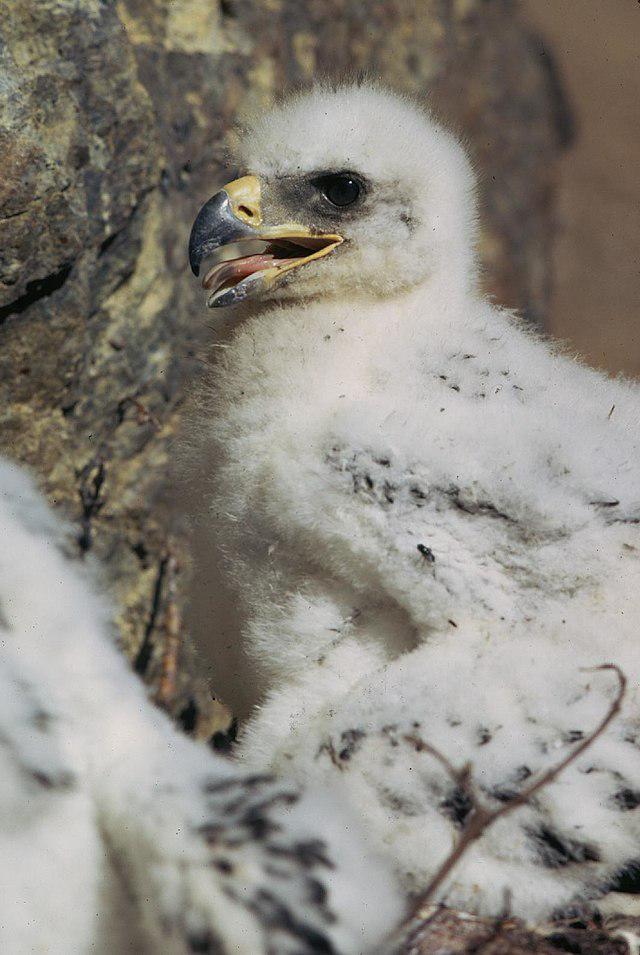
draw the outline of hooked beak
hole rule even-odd
[[[211,292],[207,303],[209,307],[224,307],[257,295],[278,283],[282,276],[291,270],[328,254],[343,241],[343,237],[336,234],[323,234],[294,222],[287,222],[271,226],[263,225],[260,181],[254,176],[245,176],[228,184],[204,204],[195,220],[189,240],[189,260],[193,273],[198,277],[203,259],[213,255],[214,259],[202,282],[203,287]],[[223,261],[223,248],[231,243],[249,242],[265,244],[259,252]]]

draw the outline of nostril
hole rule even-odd
[[[255,214],[253,210],[249,207],[245,205],[239,205],[238,210],[249,218],[253,218]]]

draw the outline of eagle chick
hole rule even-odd
[[[562,906],[600,897],[640,854],[640,724],[638,710],[640,595],[639,387],[584,367],[482,297],[478,290],[474,180],[468,159],[454,138],[414,105],[371,86],[314,90],[273,110],[242,136],[242,177],[208,200],[194,224],[190,252],[194,272],[207,260],[204,282],[211,308],[231,306],[203,420],[199,483],[208,501],[205,553],[224,549],[258,707],[245,731],[239,759],[252,767],[286,768],[304,780],[342,780],[380,848],[388,854],[411,891],[424,887],[463,830],[470,809],[429,747],[436,747],[458,768],[470,762],[479,792],[497,807],[594,729],[613,697],[611,674],[586,669],[612,661],[630,678],[624,713],[599,740],[527,806],[504,818],[471,849],[444,888],[447,901],[482,913],[497,913],[509,888],[514,912],[537,919]]]

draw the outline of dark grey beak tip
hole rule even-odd
[[[254,229],[237,219],[232,210],[228,194],[222,190],[208,200],[201,208],[195,220],[191,231],[188,250],[190,267],[195,277],[199,275],[201,263],[205,256],[216,249],[230,242],[257,234]]]
[[[216,246],[211,244],[225,199],[227,195],[221,192],[216,194],[205,203],[200,210],[193,224],[189,240],[189,261],[192,272],[195,276],[199,275],[202,260],[209,250]]]

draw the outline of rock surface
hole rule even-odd
[[[185,262],[188,227],[200,205],[225,179],[224,153],[235,119],[268,105],[283,88],[310,83],[317,76],[345,76],[361,69],[401,90],[424,96],[468,141],[480,169],[485,197],[482,240],[487,286],[498,300],[540,320],[547,306],[556,158],[570,131],[566,109],[548,56],[521,23],[514,0],[385,0],[264,0],[117,0],[5,0],[0,30],[0,450],[32,467],[50,500],[66,513],[76,528],[79,554],[97,558],[108,568],[123,645],[155,696],[189,729],[205,737],[221,729],[227,718],[200,675],[182,623],[182,597],[188,564],[188,542],[170,513],[166,485],[184,398],[199,373],[207,317]]]

